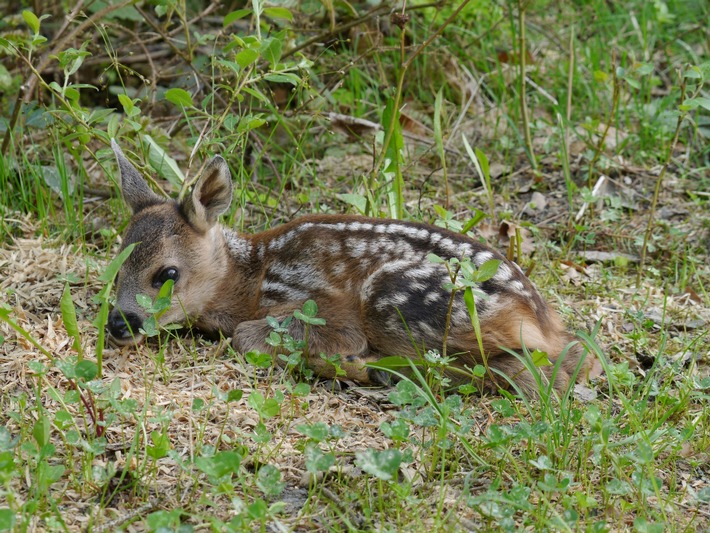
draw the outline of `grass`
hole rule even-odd
[[[2,380],[0,442],[0,530],[295,531],[464,531],[698,531],[710,528],[710,371],[710,270],[707,264],[709,153],[707,4],[699,1],[471,2],[406,5],[408,19],[392,18],[388,8],[303,1],[284,6],[253,2],[243,11],[179,2],[151,7],[85,5],[81,14],[55,2],[11,13],[0,22],[0,365]],[[167,333],[138,348],[114,348],[103,339],[118,237],[129,215],[118,197],[115,163],[107,146],[113,136],[167,194],[183,193],[206,157],[224,154],[235,176],[235,206],[224,221],[245,231],[265,229],[304,213],[357,212],[422,220],[473,233],[505,252],[510,250],[591,351],[604,355],[605,377],[557,400],[544,393],[536,402],[463,390],[443,395],[442,361],[428,353],[426,371],[387,390],[346,389],[281,369],[265,354],[234,354],[226,341]],[[500,221],[518,224],[509,237],[499,238]],[[362,120],[350,129],[329,112]],[[530,205],[533,191],[544,195],[546,206]],[[587,254],[602,251],[611,255],[599,262]],[[300,348],[276,332],[278,342]],[[607,183],[593,196],[602,175]]]

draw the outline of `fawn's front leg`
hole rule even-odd
[[[335,366],[321,357],[321,353],[327,356],[340,355],[340,366],[345,372],[348,379],[365,384],[386,384],[388,380],[380,371],[366,368],[365,363],[377,361],[380,357],[371,352],[363,326],[358,305],[352,298],[344,297],[318,298],[319,311],[318,315],[326,320],[326,324],[321,326],[306,324],[293,317],[288,327],[288,333],[295,341],[301,341],[307,338],[307,344],[303,354],[307,366],[319,376],[331,379],[337,377]],[[275,348],[265,342],[272,331],[271,325],[264,318],[242,322],[236,327],[231,344],[238,353],[257,351],[277,355],[284,352],[283,348]],[[281,322],[302,307],[303,301],[276,306],[265,310],[260,314],[272,317]]]

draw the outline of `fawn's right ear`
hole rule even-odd
[[[117,159],[121,176],[121,189],[124,200],[134,214],[148,206],[163,203],[165,200],[152,191],[144,179],[137,170],[124,155],[117,143],[115,139],[111,139],[111,145]]]
[[[233,187],[231,173],[226,161],[220,156],[215,156],[206,166],[203,172],[193,187],[191,194],[184,198],[181,204],[181,209],[193,226],[200,231],[206,232],[216,224],[219,216],[230,207],[232,200]]]

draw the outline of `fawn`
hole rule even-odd
[[[241,354],[250,351],[273,353],[275,349],[265,342],[272,330],[267,317],[282,321],[310,299],[316,302],[325,326],[309,326],[304,356],[307,366],[323,377],[335,377],[335,368],[320,356],[340,354],[340,364],[349,379],[365,384],[387,384],[387,374],[364,365],[394,354],[415,359],[423,348],[441,350],[445,339],[448,354],[456,355],[456,367],[472,366],[483,361],[469,311],[459,292],[451,302],[451,292],[442,285],[451,280],[445,265],[429,261],[431,252],[445,259],[467,257],[478,267],[492,259],[501,260],[495,275],[477,287],[488,297],[475,299],[484,355],[490,370],[486,387],[509,387],[503,373],[525,394],[536,396],[538,385],[519,358],[505,350],[540,349],[554,361],[562,354],[560,365],[540,369],[558,392],[564,392],[573,376],[585,376],[595,365],[595,359],[576,345],[564,351],[571,339],[557,317],[518,266],[495,251],[466,236],[427,224],[355,216],[309,215],[260,233],[245,236],[219,224],[218,217],[230,207],[233,194],[231,173],[223,157],[215,156],[207,165],[188,196],[180,202],[165,199],[155,194],[113,140],[112,144],[120,169],[122,195],[133,213],[121,246],[139,243],[118,272],[116,305],[109,315],[108,329],[118,344],[141,341],[140,329],[147,315],[135,298],[140,294],[155,297],[165,280],[174,280],[172,304],[159,323],[187,323],[203,331],[231,336],[234,349]],[[304,323],[295,318],[288,324],[288,333],[296,340],[306,339]]]

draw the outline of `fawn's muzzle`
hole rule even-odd
[[[134,340],[139,340],[141,337],[140,329],[142,326],[143,320],[136,314],[132,312],[122,312],[119,308],[115,307],[109,314],[108,323],[108,329],[112,337],[119,343],[125,343]]]

